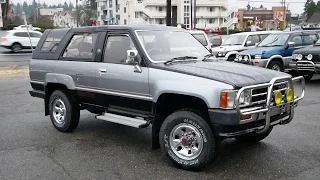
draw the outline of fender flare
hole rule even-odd
[[[283,57],[280,55],[273,55],[275,56],[271,56],[266,64],[266,67],[264,68],[267,68],[271,61],[277,58],[280,59],[281,59],[282,63],[284,64],[285,63]]]
[[[76,87],[75,83],[72,77],[68,75],[53,73],[47,73],[45,77],[45,85],[46,87],[48,83],[53,83],[65,85],[69,90],[74,90]]]

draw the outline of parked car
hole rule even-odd
[[[202,44],[209,50],[211,50],[211,44],[208,38],[208,37],[204,31],[198,30],[189,30],[190,33]]]
[[[27,30],[27,29],[35,31],[37,30],[41,30],[41,28],[35,27],[34,27],[31,25],[19,25],[21,26],[14,27],[13,30]]]
[[[215,57],[219,59],[230,61],[234,61],[235,58],[237,53],[247,49],[250,49],[255,47],[257,43],[258,43],[268,36],[269,34],[274,33],[276,32],[274,31],[258,31],[256,32],[246,32],[234,34],[230,35],[219,47],[212,48],[212,52]]]
[[[235,61],[236,62],[267,68],[272,69],[278,71],[286,71],[291,72],[289,67],[289,63],[292,58],[292,54],[294,50],[300,49],[304,47],[309,46],[319,39],[319,35],[314,31],[296,31],[292,32],[279,32],[275,34],[271,34],[260,43],[256,48],[243,51],[237,54]]]
[[[42,33],[37,31],[29,31],[29,32],[25,30],[9,30],[11,31],[7,31],[5,36],[1,37],[0,44],[3,47],[11,50],[14,52],[19,52],[24,49],[31,49],[32,46],[33,50],[37,45],[42,35]],[[29,37],[30,35],[30,39]],[[31,45],[30,43],[31,41]]]
[[[292,78],[289,74],[225,61],[211,60],[209,51],[185,29],[166,26],[113,26],[71,28],[46,30],[34,52],[29,64],[31,88],[30,95],[44,99],[44,107],[45,115],[50,117],[52,124],[58,131],[65,132],[73,131],[79,125],[80,110],[87,110],[95,114],[97,119],[120,124],[137,128],[145,128],[152,124],[152,145],[153,149],[161,148],[166,156],[176,165],[181,168],[191,170],[201,170],[212,162],[218,154],[221,140],[228,138],[236,138],[241,141],[259,142],[268,136],[276,125],[283,125],[291,122],[294,115],[294,108],[299,105],[296,103],[304,97],[304,83],[299,87],[303,89],[303,94],[293,94],[293,81],[303,81],[303,77]],[[70,49],[74,52],[67,55]]]
[[[320,72],[320,39],[312,46],[310,46],[293,51],[292,60],[289,64],[290,69],[292,69],[294,73],[295,74],[299,75],[303,75],[305,79],[307,81],[311,80],[314,74],[319,74]]]

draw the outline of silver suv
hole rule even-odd
[[[86,110],[95,114],[97,119],[125,125],[137,128],[145,128],[152,124],[152,145],[153,149],[161,148],[166,156],[176,165],[181,168],[191,170],[198,170],[202,169],[212,162],[218,154],[221,140],[228,138],[235,138],[242,141],[258,142],[267,137],[272,130],[274,126],[287,124],[292,120],[297,102],[304,97],[304,81],[303,77],[292,78],[286,73],[220,60],[212,59],[208,50],[186,30],[180,28],[161,26],[114,26],[109,26],[51,30],[45,31],[36,49],[30,62],[31,96],[44,99],[45,115],[50,117],[53,125],[58,131],[65,132],[73,131],[78,125],[80,117],[80,110]],[[293,89],[293,81],[302,81],[301,95],[295,96]]]

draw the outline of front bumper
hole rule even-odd
[[[305,92],[305,83],[304,78],[301,76],[296,78],[286,77],[281,77],[272,79],[269,83],[261,84],[250,86],[244,87],[239,90],[237,96],[235,100],[235,109],[231,110],[209,110],[209,116],[212,124],[219,136],[224,137],[234,137],[239,135],[248,133],[252,132],[263,133],[267,131],[270,126],[274,126],[280,124],[286,124],[291,122],[293,118],[294,114],[294,108],[297,107],[298,101],[304,98]],[[292,102],[283,102],[279,105],[274,105],[271,100],[274,94],[275,90],[273,90],[274,86],[280,82],[287,80],[289,84],[289,88],[293,89],[293,81],[301,81],[302,85],[302,94],[298,97],[295,96]],[[256,90],[262,88],[267,88],[268,90],[266,95],[267,99],[265,103],[259,104],[259,106],[255,106],[248,108],[239,106],[239,101],[241,93],[246,90]],[[241,120],[243,116],[248,116],[251,118]]]
[[[289,68],[295,71],[305,71],[314,72],[318,74],[320,73],[320,64],[312,62],[312,61],[301,60],[299,61],[291,61],[289,64]]]

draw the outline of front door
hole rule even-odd
[[[150,98],[148,77],[149,75],[148,68],[142,66],[141,69],[143,71],[135,71],[135,67],[131,64],[127,64],[127,50],[136,50],[135,46],[131,38],[128,33],[124,33],[120,34],[111,34],[107,35],[102,58],[102,62],[97,70],[97,87],[104,95],[103,101],[100,101],[100,105],[115,108],[125,109],[129,111],[135,111],[137,110],[145,112],[151,112],[151,98]]]

